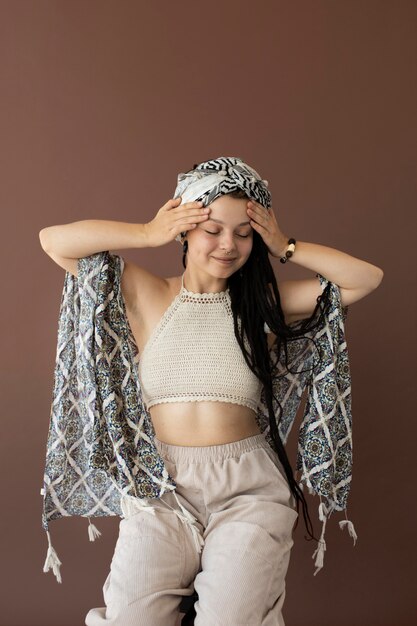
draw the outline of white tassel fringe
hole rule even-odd
[[[90,517],[88,517],[89,523],[88,530],[89,540],[91,541],[95,541],[95,539],[100,537],[101,533],[94,524],[91,523]]]
[[[319,544],[312,556],[312,558],[316,558],[315,562],[316,570],[314,573],[315,576],[323,567],[324,559],[324,553],[326,550],[326,543],[324,539],[327,517],[330,511],[323,502],[321,502],[318,509],[319,511],[319,519],[323,522],[321,535],[319,540]]]
[[[346,519],[346,520],[339,521],[339,526],[342,531],[345,526],[347,526],[349,534],[353,539],[354,540],[354,544],[353,545],[355,546],[357,538],[357,535],[353,524],[350,520]]]
[[[56,552],[52,545],[49,531],[45,531],[47,532],[48,544],[49,544],[47,554],[43,569],[43,572],[46,573],[52,568],[55,576],[58,582],[58,583],[62,583],[62,580],[60,572],[60,567],[62,564],[58,557]]]

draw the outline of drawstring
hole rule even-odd
[[[200,554],[205,543],[204,538],[203,538],[195,525],[196,519],[181,503],[178,498],[175,489],[174,491],[174,496],[176,499],[183,512],[183,515],[174,509],[173,509],[179,518],[183,523],[188,523],[193,535],[194,540],[197,552]]]
[[[182,511],[182,513],[169,505],[168,503],[161,499],[159,500],[172,509],[181,521],[182,523],[186,524],[190,527],[193,537],[197,552],[200,554],[205,543],[203,538],[195,525],[196,519],[181,503],[178,498],[175,489],[173,493],[176,500]],[[138,510],[144,510],[154,515],[155,515],[155,507],[149,504],[146,499],[139,498],[125,494],[121,499],[121,508],[124,516],[127,517]]]
[[[155,515],[155,507],[149,504],[146,499],[144,499],[126,494],[121,497],[120,504],[121,508],[124,518],[127,518],[131,515],[135,513],[139,510],[146,510],[153,515]]]

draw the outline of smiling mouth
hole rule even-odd
[[[222,258],[212,257],[216,259],[216,260],[229,262],[235,260],[236,258],[237,257],[229,258],[231,257],[227,258]]]

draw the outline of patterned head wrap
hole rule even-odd
[[[259,174],[239,157],[219,157],[219,158],[206,161],[201,163],[194,169],[189,172],[178,174],[176,187],[174,195],[174,199],[181,196],[181,203],[203,200],[204,206],[208,205],[218,197],[239,189],[244,190],[250,198],[256,201],[267,209],[271,208],[271,195],[268,189],[268,181],[261,179]],[[186,231],[177,235],[174,239],[181,243]]]

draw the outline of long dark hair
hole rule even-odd
[[[271,362],[267,339],[264,329],[264,321],[276,336],[276,353],[279,357],[284,349],[286,367],[288,372],[288,342],[305,337],[303,333],[320,328],[330,305],[329,293],[330,284],[317,299],[317,303],[311,316],[298,322],[295,328],[286,324],[280,301],[280,296],[274,271],[270,262],[268,248],[259,234],[253,229],[253,244],[251,253],[244,265],[228,279],[234,322],[235,335],[247,364],[264,385],[265,401],[269,415],[270,435],[287,477],[290,489],[296,501],[297,514],[301,500],[306,529],[309,536],[316,541],[306,500],[294,475],[277,427],[283,411],[279,398],[274,395],[272,384],[276,365]],[[242,189],[228,193],[231,197],[240,199],[248,196]],[[189,243],[185,242],[182,264],[186,269],[186,253]],[[279,417],[274,414],[273,397],[279,407]],[[248,352],[243,339],[245,335],[250,348]],[[239,317],[241,322],[240,329],[237,321]],[[297,519],[295,527],[299,524]]]

